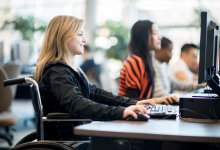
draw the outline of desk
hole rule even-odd
[[[169,141],[186,142],[220,143],[220,122],[214,123],[195,123],[183,121],[177,118],[176,120],[169,120],[151,119],[147,122],[116,121],[106,122],[94,122],[78,126],[74,129],[74,133],[78,135],[86,135],[94,137],[111,138],[137,139],[144,140],[152,140]]]

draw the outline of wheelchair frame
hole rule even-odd
[[[50,123],[60,124],[60,123],[68,126],[73,128],[72,124],[87,123],[92,121],[89,119],[74,119],[70,114],[66,113],[62,113],[58,112],[50,113],[46,116],[43,115],[43,107],[42,103],[38,84],[35,80],[30,77],[25,77],[23,78],[18,78],[10,79],[6,80],[3,82],[4,86],[17,85],[15,84],[29,83],[30,85],[31,96],[36,118],[36,131],[29,134],[20,140],[12,149],[12,150],[35,149],[43,149],[48,150],[52,149],[65,150],[72,150],[76,149],[74,145],[75,143],[76,147],[82,143],[87,143],[91,142],[87,139],[83,138],[74,137],[74,133],[72,133],[73,139],[70,138],[68,141],[63,141],[63,139],[56,139],[50,140],[52,139],[45,138],[45,126],[48,122],[50,127]],[[61,143],[64,142],[68,142],[72,143],[73,148],[66,144]],[[63,134],[58,131],[59,135]],[[60,125],[58,125],[54,128],[56,129],[56,127]]]

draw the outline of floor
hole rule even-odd
[[[12,132],[14,137],[13,142],[12,148],[19,140],[20,140],[25,136],[34,131],[35,131],[34,113],[34,111],[32,105],[31,100],[27,99],[21,100],[23,99],[16,99],[18,100],[14,100],[12,104],[11,110],[15,115],[18,119],[18,122],[12,127],[13,131]],[[0,149],[4,148],[9,149],[11,148],[5,141],[1,140],[0,141]]]

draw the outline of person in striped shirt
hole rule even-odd
[[[157,50],[161,48],[161,37],[159,33],[159,29],[157,25],[149,20],[140,20],[135,23],[131,29],[130,33],[130,37],[129,48],[130,53],[124,62],[120,73],[119,82],[118,94],[121,95],[137,99],[149,99],[153,97],[154,85],[155,80],[154,78],[155,74],[152,62],[152,51]],[[178,102],[178,97],[171,95],[173,96],[167,96],[159,98],[152,98],[157,103],[162,103],[169,104],[174,102]]]

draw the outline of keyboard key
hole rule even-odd
[[[148,115],[152,118],[162,118],[171,119],[175,119],[177,114],[177,110],[172,106],[170,105],[166,105],[158,104],[155,106],[148,105],[146,106],[148,113]]]

